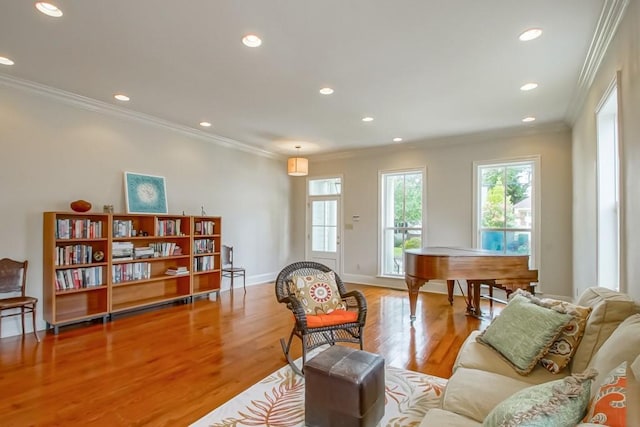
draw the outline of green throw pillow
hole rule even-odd
[[[529,387],[518,392],[498,404],[483,421],[483,427],[571,427],[576,426],[584,416],[589,399],[591,379],[595,377],[596,371],[590,370],[581,374],[576,374],[557,380]]]
[[[516,292],[503,310],[481,334],[477,337],[477,341],[494,349],[521,375],[529,374],[563,330],[566,325],[573,319],[572,315],[562,312],[562,309],[546,307],[538,304],[536,299],[531,300]]]

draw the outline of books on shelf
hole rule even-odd
[[[165,272],[165,274],[170,275],[180,275],[189,274],[189,270],[185,267],[170,267],[172,268],[168,268]]]
[[[215,252],[215,241],[212,239],[194,239],[194,254],[206,254]]]
[[[139,262],[135,263],[129,263],[113,265],[112,268],[112,281],[114,284],[131,281],[151,278],[151,264],[147,262]]]
[[[102,267],[89,267],[87,268],[61,269],[56,271],[55,285],[57,290],[61,290],[78,289],[99,286],[103,285],[103,271]]]
[[[181,226],[181,218],[175,219],[156,219],[156,228],[158,236],[177,236],[182,235]]]
[[[129,260],[133,259],[134,250],[134,246],[132,242],[112,242],[112,257],[113,261]]]
[[[56,239],[87,239],[102,238],[102,221],[92,221],[89,219],[56,219]]]
[[[112,229],[112,233],[114,238],[128,237],[132,237],[133,233],[133,220],[123,220],[113,219]]]
[[[194,271],[198,272],[214,270],[215,266],[214,256],[204,256],[200,257],[194,257],[193,264]]]
[[[213,235],[215,230],[215,222],[213,221],[207,220],[204,220],[200,221],[196,221],[195,224],[195,234],[200,235]]]
[[[149,246],[144,246],[146,247],[135,247],[134,250],[134,258],[139,259],[149,258],[153,258],[154,256],[154,251],[153,247]]]
[[[93,250],[92,246],[86,245],[69,245],[67,246],[57,246],[55,253],[56,257],[55,262],[56,266],[72,265],[77,264],[88,264],[92,262]]]

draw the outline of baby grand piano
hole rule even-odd
[[[455,281],[463,279],[467,281],[467,313],[477,316],[481,316],[479,304],[481,283],[505,289],[508,293],[519,288],[527,289],[533,293],[535,284],[538,280],[538,270],[530,270],[528,266],[529,255],[511,255],[478,249],[467,249],[444,247],[427,247],[420,249],[405,250],[405,278],[409,292],[411,320],[415,320],[417,298],[420,287],[430,280],[446,280],[449,302],[453,305],[453,294]]]

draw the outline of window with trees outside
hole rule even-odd
[[[424,200],[424,170],[411,170],[407,171],[381,172],[381,222],[382,226],[381,249],[380,257],[381,261],[380,271],[382,276],[404,276],[404,250],[422,247]]]
[[[476,164],[477,178],[477,193],[476,246],[482,249],[490,250],[513,255],[534,255],[535,223],[536,214],[535,183],[535,178],[537,167],[537,159],[489,164]],[[533,265],[532,258],[529,266]]]

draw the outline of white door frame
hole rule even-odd
[[[305,233],[305,259],[310,261],[314,260],[314,253],[311,246],[311,238],[312,234],[311,225],[311,203],[314,201],[322,201],[335,200],[337,203],[336,246],[335,261],[336,267],[334,270],[338,275],[342,276],[343,258],[344,252],[342,248],[343,244],[342,237],[344,233],[343,226],[343,210],[342,195],[344,191],[344,183],[342,175],[333,175],[324,177],[315,177],[307,179],[306,193],[307,197],[306,204]],[[309,181],[316,180],[327,179],[330,178],[340,178],[341,184],[341,194],[314,196],[309,196]]]

